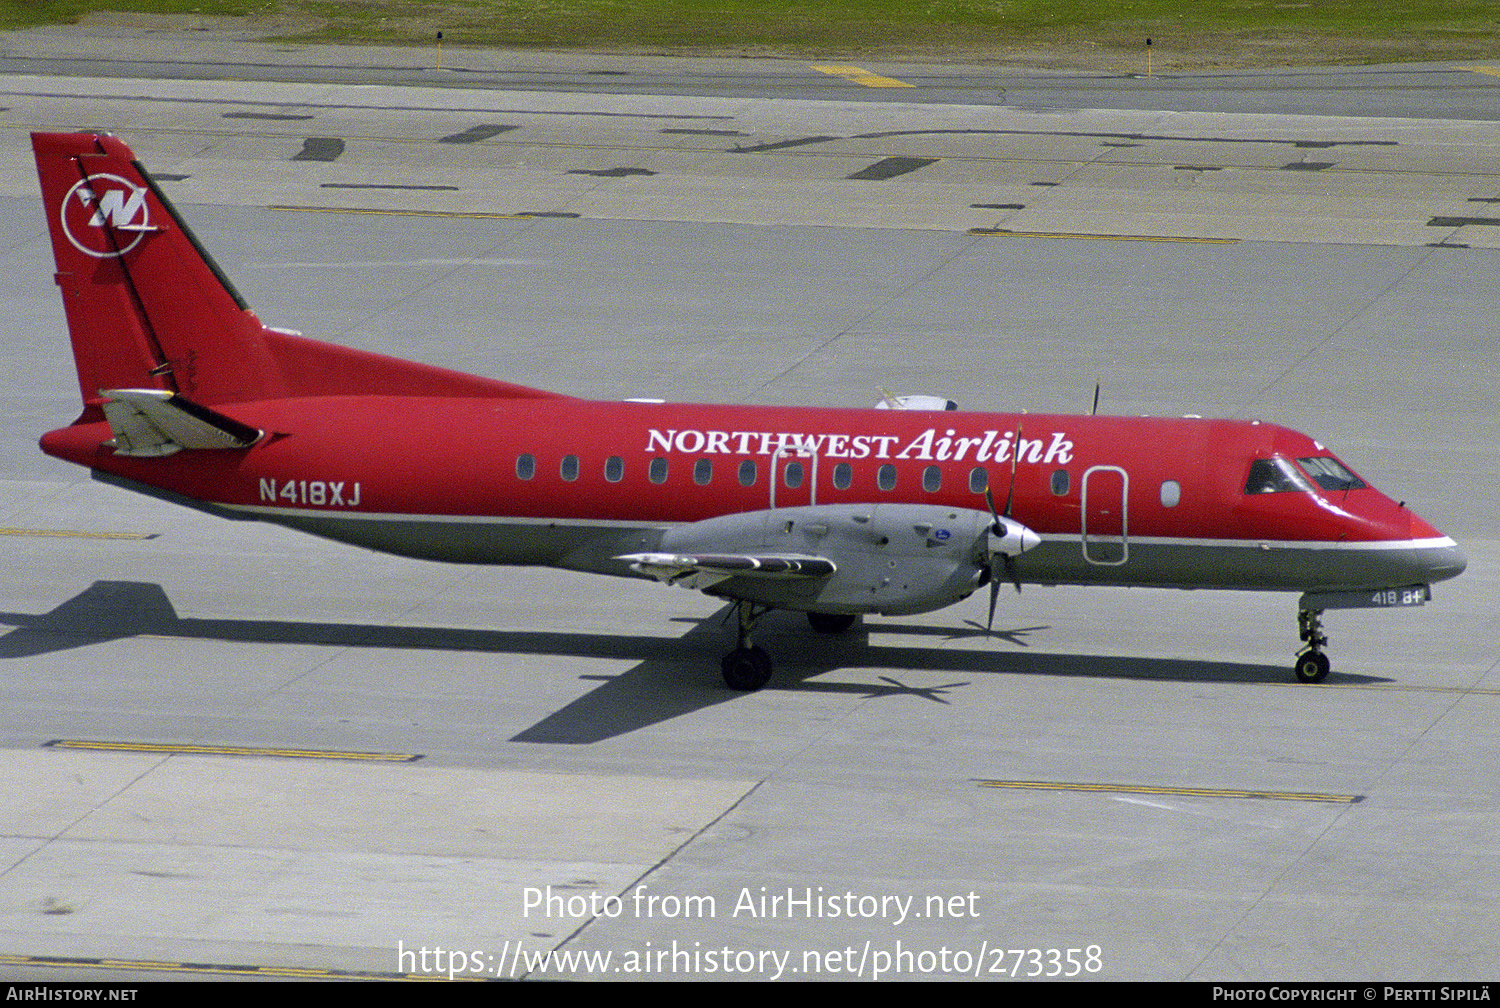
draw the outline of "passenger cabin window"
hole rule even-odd
[[[1162,483],[1160,489],[1160,500],[1163,507],[1174,507],[1179,504],[1181,497],[1181,487],[1179,482],[1174,480],[1167,480]]]
[[[971,492],[978,493],[983,493],[988,487],[987,469],[977,467],[972,469],[969,475],[969,488]]]
[[[535,456],[530,454],[522,454],[517,457],[516,466],[516,474],[519,479],[524,480],[531,480],[535,475],[535,467],[536,463]]]
[[[568,481],[573,481],[577,479],[579,475],[579,460],[577,456],[568,455],[562,458],[559,471],[562,479]]]
[[[668,474],[668,460],[662,457],[652,458],[648,468],[648,477],[651,482],[655,484],[661,484],[666,481]]]
[[[713,464],[712,460],[705,458],[697,460],[694,465],[693,474],[694,483],[701,486],[707,485],[711,482],[713,473]]]
[[[1070,478],[1068,470],[1055,470],[1052,474],[1050,480],[1050,489],[1053,496],[1064,497],[1069,493],[1070,485]]]
[[[835,489],[844,490],[849,488],[852,483],[852,467],[847,463],[839,463],[833,467],[832,478],[832,483]]]
[[[756,483],[757,475],[757,467],[755,461],[747,459],[741,462],[738,468],[738,479],[741,486],[750,487]]]
[[[922,480],[923,490],[927,492],[936,492],[941,489],[942,477],[940,468],[936,466],[928,466],[924,468]]]
[[[894,489],[896,485],[897,475],[896,467],[889,464],[882,464],[877,471],[877,484],[879,489],[887,491]]]
[[[1256,459],[1251,466],[1245,489],[1247,495],[1297,491],[1310,492],[1311,486],[1298,470],[1285,458]]]
[[[609,457],[605,463],[604,474],[607,481],[612,483],[621,481],[623,477],[623,459],[620,457]]]
[[[1332,491],[1342,491],[1366,488],[1367,484],[1341,465],[1337,460],[1330,457],[1298,458],[1298,464],[1322,489]]]

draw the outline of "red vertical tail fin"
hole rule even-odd
[[[152,389],[172,392],[204,405],[310,395],[362,394],[509,397],[553,397],[550,393],[324,343],[262,326],[125,144],[110,135],[35,133],[31,134],[85,408],[84,420],[102,419],[103,390]]]
[[[180,393],[205,404],[286,395],[280,372],[263,339],[265,329],[207,255],[127,146],[106,134],[32,134],[42,190],[84,401],[91,411],[101,403],[100,389],[153,388]]]

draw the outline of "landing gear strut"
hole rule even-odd
[[[1321,616],[1322,610],[1304,610],[1299,610],[1298,618],[1300,639],[1306,644],[1298,653],[1294,668],[1297,679],[1304,683],[1313,683],[1321,681],[1329,673],[1330,661],[1322,649],[1328,642],[1326,635],[1322,632]]]
[[[738,622],[738,641],[736,649],[721,659],[721,667],[725,684],[732,689],[742,691],[754,691],[763,688],[771,677],[773,670],[770,656],[761,648],[752,644],[751,635],[755,621],[771,609],[748,601],[741,601],[734,604]]]

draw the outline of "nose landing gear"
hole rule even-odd
[[[1300,609],[1298,615],[1300,639],[1306,644],[1298,653],[1294,668],[1297,679],[1304,683],[1315,683],[1324,679],[1330,670],[1330,661],[1322,649],[1328,642],[1326,635],[1322,632],[1321,609]]]

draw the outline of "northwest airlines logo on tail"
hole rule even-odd
[[[133,249],[147,232],[157,230],[150,225],[145,188],[136,186],[125,178],[110,173],[87,176],[72,187],[64,198],[60,214],[63,231],[73,246],[88,255],[99,258],[117,257]]]

